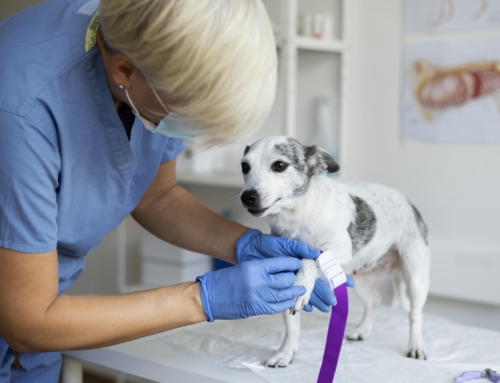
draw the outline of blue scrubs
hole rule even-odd
[[[94,0],[49,0],[0,22],[0,247],[22,252],[41,253],[57,249],[59,264],[59,294],[71,286],[81,273],[87,256],[100,242],[103,237],[116,228],[136,206],[155,177],[160,163],[172,160],[182,152],[186,141],[166,137],[151,133],[136,118],[130,141],[115,108],[100,53],[96,46],[86,53],[84,38],[98,2]],[[0,383],[13,382],[57,382],[61,363],[60,353],[20,353],[20,370],[13,367],[14,355],[4,339],[0,335]]]

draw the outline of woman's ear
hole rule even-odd
[[[122,53],[118,52],[111,59],[111,73],[116,84],[121,84],[127,89],[129,89],[138,74],[137,68],[136,68],[128,57]]]
[[[97,44],[100,50],[110,85],[113,89],[121,85],[126,89],[130,89],[133,81],[140,73],[130,59],[124,54],[120,52],[110,50],[107,46],[100,32],[97,37]]]
[[[304,146],[304,151],[306,159],[306,162],[309,168],[310,173],[315,174],[335,173],[339,171],[340,167],[338,163],[334,159],[328,152],[320,148],[315,145],[311,146]]]

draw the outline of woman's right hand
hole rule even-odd
[[[196,279],[200,282],[200,291],[205,314],[209,322],[219,319],[239,319],[257,315],[282,313],[295,305],[295,299],[306,293],[306,289],[302,286],[293,286],[296,278],[294,272],[302,267],[302,261],[288,257],[278,257],[266,259],[248,261],[239,265],[208,273]]]

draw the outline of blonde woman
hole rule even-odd
[[[316,258],[320,252],[304,244],[263,234],[216,215],[176,184],[175,161],[190,136],[207,145],[224,142],[260,126],[272,106],[276,81],[276,52],[272,29],[261,0],[101,0],[100,9],[96,0],[49,0],[0,22],[0,287],[0,382],[57,382],[61,363],[60,350],[103,347],[207,320],[244,318],[249,316],[282,312],[295,305],[293,300],[305,292],[303,286],[294,286],[294,272],[301,266],[300,258]],[[172,244],[231,262],[238,266],[200,276],[197,281],[119,296],[74,296],[60,295],[79,277],[85,264],[85,257],[130,213],[144,228]],[[318,283],[310,303],[327,312],[336,299],[325,284]]]

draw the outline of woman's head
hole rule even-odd
[[[268,115],[275,96],[277,60],[275,43],[271,24],[261,0],[101,0],[100,14],[102,31],[105,40],[110,47],[126,55],[150,82],[152,86],[169,100],[169,109],[201,126],[205,135],[203,140],[212,144],[221,142],[258,127]]]

